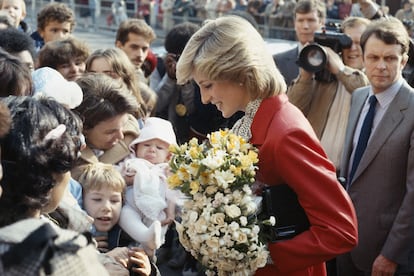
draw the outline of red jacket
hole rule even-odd
[[[305,210],[311,225],[310,229],[290,240],[269,244],[270,253],[274,264],[265,267],[257,271],[256,275],[288,276],[311,275],[326,275],[325,265],[324,261],[351,250],[357,243],[357,225],[355,212],[349,197],[337,180],[334,165],[329,161],[316,136],[311,126],[301,112],[289,102],[285,94],[263,100],[255,116],[251,127],[252,135],[250,142],[259,148],[259,170],[257,176],[258,180],[269,185],[275,185],[286,183],[297,193],[299,202]]]

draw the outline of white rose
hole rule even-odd
[[[228,217],[229,216],[231,218],[235,218],[240,216],[241,215],[241,211],[239,207],[237,205],[233,204],[231,205],[225,206],[225,211]]]
[[[203,217],[199,217],[201,218],[196,221],[194,227],[195,225],[195,231],[198,233],[205,233],[207,229],[207,222]]]
[[[225,214],[223,213],[215,213],[217,214],[213,214],[210,219],[211,222],[217,225],[222,226],[225,224]]]
[[[240,232],[237,233],[237,237],[235,237],[235,239],[236,243],[241,244],[246,243],[248,240],[246,233]],[[234,234],[233,236],[235,236]]]

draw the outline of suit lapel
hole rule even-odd
[[[375,157],[379,151],[390,135],[394,132],[395,128],[399,125],[404,118],[402,111],[408,108],[409,96],[409,89],[403,85],[391,103],[383,117],[372,136],[362,157],[353,179],[357,179],[360,174],[367,168],[370,163]]]

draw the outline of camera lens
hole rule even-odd
[[[303,48],[299,55],[298,65],[304,69],[305,70],[312,73],[320,71],[324,68],[327,62],[327,55],[325,49],[319,45],[315,43],[306,46]]]

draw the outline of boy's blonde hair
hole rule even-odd
[[[113,190],[122,193],[126,185],[124,179],[121,174],[113,165],[99,162],[97,163],[89,164],[84,166],[81,171],[83,171],[78,180],[82,184],[83,192],[85,193],[91,190],[99,190],[105,187]]]

